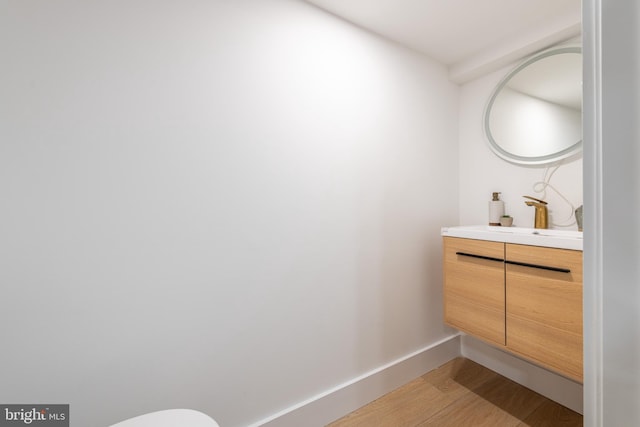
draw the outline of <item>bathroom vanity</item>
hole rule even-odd
[[[582,232],[512,228],[508,227],[471,226],[442,228],[444,256],[444,317],[447,324],[491,344],[579,382],[583,380],[582,295]]]

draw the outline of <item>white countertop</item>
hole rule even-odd
[[[583,251],[583,233],[579,231],[525,228],[519,227],[508,227],[481,225],[468,226],[442,227],[441,236],[457,237],[528,245],[578,250]]]

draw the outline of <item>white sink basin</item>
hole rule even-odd
[[[488,226],[478,226],[487,228],[490,231],[494,231],[502,233],[506,233],[530,235],[553,236],[570,238],[583,239],[583,232],[574,230],[539,229],[532,228],[514,227]]]
[[[444,236],[459,237],[483,240],[497,241],[511,243],[579,250],[583,250],[583,232],[572,230],[540,229],[516,227],[504,227],[496,226],[476,225],[471,226],[443,227],[441,233]]]

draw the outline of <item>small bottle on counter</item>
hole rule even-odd
[[[498,196],[502,193],[496,192],[492,192],[492,199],[489,203],[489,225],[494,226],[501,226],[500,219],[504,214],[504,202]]]

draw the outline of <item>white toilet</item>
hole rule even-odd
[[[210,417],[201,412],[188,409],[172,409],[159,411],[142,415],[114,424],[109,427],[219,427],[218,423]]]

